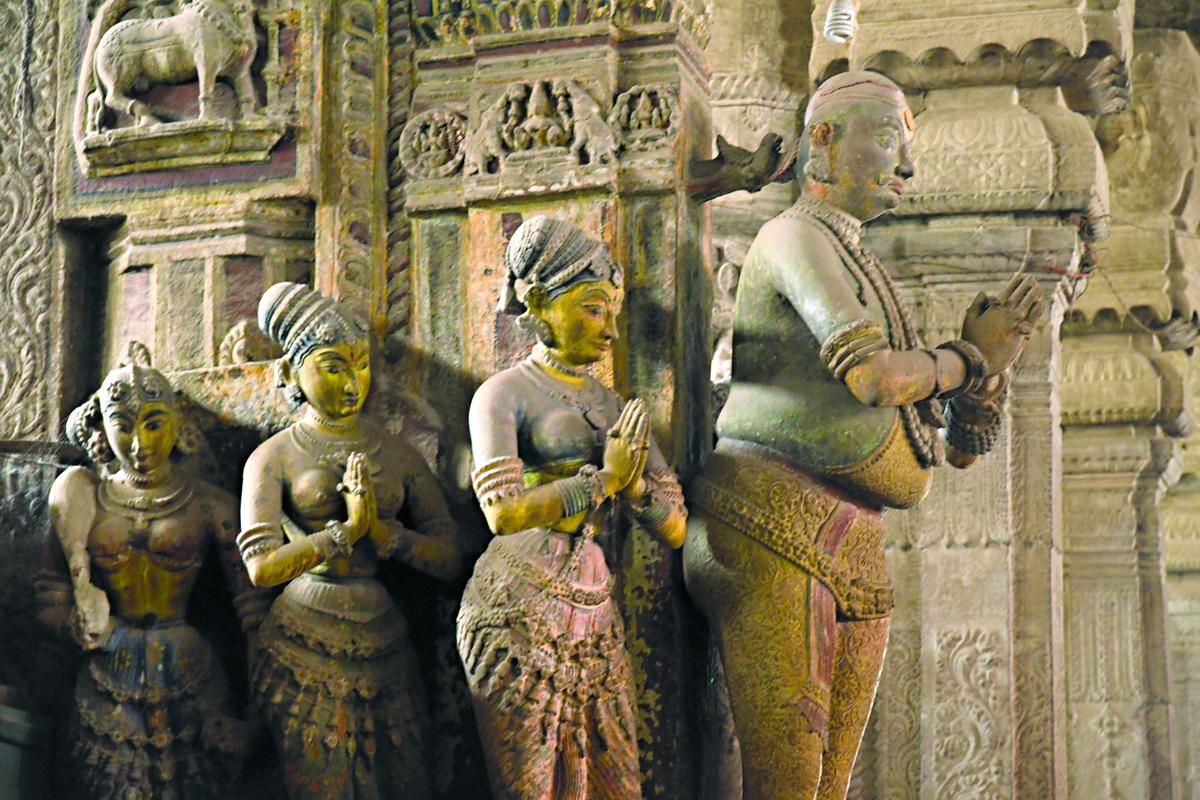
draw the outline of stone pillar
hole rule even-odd
[[[1086,268],[1091,241],[1102,233],[1108,209],[1106,168],[1089,117],[1124,104],[1124,64],[1129,54],[1132,5],[1124,2],[1067,6],[1048,0],[1019,4],[868,0],[857,1],[857,29],[847,43],[834,43],[821,35],[831,0],[819,0],[813,12],[814,46],[808,72],[816,82],[846,69],[874,69],[890,76],[908,92],[917,122],[911,190],[891,219],[868,227],[870,242],[897,278],[929,344],[957,336],[963,312],[977,291],[999,292],[1014,271],[1038,273],[1051,299],[1049,313],[1015,370],[1005,430],[995,451],[963,474],[948,467],[937,474],[930,495],[917,510],[889,514],[889,557],[898,596],[889,651],[856,786],[861,798],[1011,797],[1032,800],[1067,798],[1066,699],[1062,605],[1062,462],[1059,330],[1073,292],[1064,277]]]
[[[533,341],[495,308],[505,277],[503,258],[506,241],[522,220],[541,212],[567,218],[607,243],[626,274],[626,302],[620,325],[623,340],[600,372],[621,394],[644,397],[653,413],[655,435],[671,462],[686,474],[709,446],[707,331],[711,298],[707,216],[685,193],[682,165],[709,148],[708,74],[702,48],[708,34],[707,12],[697,4],[622,3],[609,6],[565,6],[564,16],[527,18],[491,4],[477,4],[472,17],[451,12],[414,15],[416,78],[412,114],[397,143],[408,176],[406,206],[413,222],[413,340],[422,353],[423,393],[440,397],[447,421],[444,436],[455,458],[449,468],[465,489],[469,450],[464,421],[472,392],[484,378],[522,358]],[[699,778],[688,755],[690,701],[697,693],[679,572],[674,557],[640,530],[634,530],[608,554],[619,577],[629,650],[637,673],[643,782],[646,798],[692,796]],[[521,135],[517,127],[529,119],[551,132],[540,138]]]
[[[1163,547],[1157,503],[1179,474],[1178,443],[1163,433],[1162,425],[1179,419],[1184,354],[1157,352],[1158,342],[1149,334],[1117,334],[1064,336],[1064,561],[1068,696],[1069,782],[1071,797],[1178,797],[1177,774],[1171,749],[1171,720],[1164,594]]]
[[[1200,219],[1200,203],[1194,195],[1200,143],[1190,122],[1200,113],[1200,57],[1185,32],[1163,29],[1139,29],[1134,33],[1130,111],[1101,118],[1098,129],[1111,179],[1113,215],[1111,236],[1094,254],[1099,274],[1073,306],[1065,334],[1069,407],[1064,410],[1069,475],[1065,500],[1066,553],[1065,558],[1070,730],[1070,783],[1072,796],[1175,798],[1187,789],[1186,769],[1190,761],[1182,713],[1172,710],[1172,699],[1184,701],[1187,687],[1172,688],[1171,661],[1185,677],[1190,666],[1187,635],[1170,642],[1163,519],[1178,518],[1179,503],[1186,505],[1187,487],[1178,495],[1170,518],[1159,501],[1181,471],[1178,438],[1194,431],[1186,350],[1194,345],[1198,335],[1196,272],[1200,251],[1194,231]],[[1180,589],[1181,630],[1187,631],[1187,579],[1169,584]],[[1154,15],[1154,3],[1138,8],[1139,25]]]

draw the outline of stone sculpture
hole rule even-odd
[[[283,764],[284,778],[290,798],[423,798],[429,795],[424,747],[424,698],[406,622],[383,586],[373,577],[380,559],[395,558],[435,576],[452,577],[460,571],[456,531],[433,475],[417,451],[400,437],[376,429],[359,414],[371,384],[370,345],[366,325],[337,303],[297,283],[277,283],[260,298],[259,325],[285,352],[277,364],[279,383],[291,400],[304,406],[302,418],[258,447],[245,465],[239,549],[251,579],[257,586],[285,586],[261,626],[251,677],[252,701],[267,721]]]
[[[506,251],[508,284],[501,300],[502,313],[520,314],[521,326],[534,331],[539,341],[529,358],[487,380],[473,396],[469,421],[474,462],[473,485],[495,538],[479,561],[465,592],[458,619],[458,646],[467,674],[496,798],[622,800],[640,797],[634,689],[619,610],[612,596],[613,580],[596,537],[624,510],[670,547],[680,547],[687,519],[678,482],[651,439],[646,405],[636,398],[626,403],[590,375],[587,367],[605,356],[617,334],[615,320],[622,302],[622,272],[601,245],[567,222],[535,216],[516,229]]]
[[[133,0],[105,0],[93,18],[79,80],[79,98],[86,96],[86,131],[96,133],[103,129],[106,112],[120,112],[133,117],[138,127],[162,122],[145,103],[128,96],[131,91],[144,91],[149,85],[199,80],[199,117],[206,120],[217,116],[213,104],[216,80],[227,77],[235,90],[243,120],[256,115],[257,101],[250,72],[257,48],[253,6],[249,0],[193,0],[185,4],[179,13],[163,19],[118,20],[134,5]]]
[[[1000,299],[981,294],[966,312],[961,339],[925,350],[884,266],[859,240],[861,223],[894,208],[912,171],[907,149],[915,125],[903,94],[889,79],[871,72],[849,72],[830,79],[813,95],[806,112],[804,186],[800,200],[761,229],[742,266],[735,311],[732,387],[717,424],[717,449],[687,494],[693,511],[684,552],[686,586],[710,622],[723,662],[741,749],[745,797],[759,799],[845,798],[853,764],[872,703],[887,640],[893,595],[884,561],[881,514],[885,507],[910,507],[925,497],[932,467],[947,461],[963,467],[990,449],[997,437],[1010,368],[1042,310],[1041,291],[1031,276],[1016,275]]]
[[[236,501],[231,495],[174,467],[171,455],[197,453],[204,444],[198,427],[181,412],[169,382],[150,365],[146,348],[132,345],[126,363],[109,373],[99,390],[68,417],[67,436],[90,455],[96,468],[71,467],[54,482],[49,499],[52,528],[45,564],[37,579],[40,620],[52,633],[84,650],[66,736],[61,796],[86,798],[151,797],[222,797],[230,789],[249,741],[249,726],[233,716],[224,672],[209,643],[183,619],[209,543],[214,543],[246,628],[253,631],[266,607],[266,599],[250,583],[233,546],[236,530]]]

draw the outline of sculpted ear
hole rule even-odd
[[[810,148],[826,148],[831,144],[833,136],[833,130],[831,125],[827,122],[821,122],[814,125],[810,133]]]

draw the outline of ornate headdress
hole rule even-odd
[[[272,286],[263,294],[258,306],[258,323],[262,330],[283,349],[284,355],[292,365],[298,367],[306,356],[316,348],[341,343],[352,343],[367,339],[368,333],[367,326],[356,316],[335,301],[303,285],[292,282],[280,282]]]
[[[162,402],[181,413],[176,448],[188,455],[200,452],[204,445],[201,432],[188,415],[182,413],[175,391],[165,376],[151,366],[151,358],[148,348],[140,342],[130,342],[118,366],[107,374],[100,388],[69,415],[65,426],[68,438],[73,444],[87,452],[94,462],[101,464],[112,460],[113,454],[108,445],[103,426],[103,417],[119,407],[137,415],[145,403]]]
[[[620,288],[623,282],[623,271],[611,258],[604,244],[588,237],[583,231],[570,223],[547,216],[535,216],[523,222],[514,233],[506,249],[505,258],[508,280],[500,301],[500,311],[511,314],[522,314],[526,309],[525,297],[536,286],[542,287],[550,298],[557,297],[576,285],[589,281],[608,280]]]

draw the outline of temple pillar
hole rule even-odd
[[[854,31],[844,43],[822,35],[830,0],[819,1],[813,12],[814,45],[808,72],[816,82],[847,69],[871,69],[887,75],[905,89],[916,116],[915,174],[905,198],[891,217],[869,226],[867,239],[896,278],[929,345],[958,336],[964,310],[978,291],[1000,292],[1016,270],[1036,273],[1047,291],[1049,311],[1014,371],[1008,413],[999,445],[964,474],[947,467],[937,473],[930,495],[916,510],[889,513],[889,560],[897,592],[891,642],[855,785],[858,798],[1010,797],[1031,800],[1067,798],[1067,722],[1062,549],[1061,323],[1077,290],[1071,277],[1089,268],[1091,244],[1104,236],[1108,212],[1108,180],[1093,126],[1096,115],[1123,108],[1132,26],[1131,2],[1065,5],[1047,0],[1019,4],[859,0]]]

